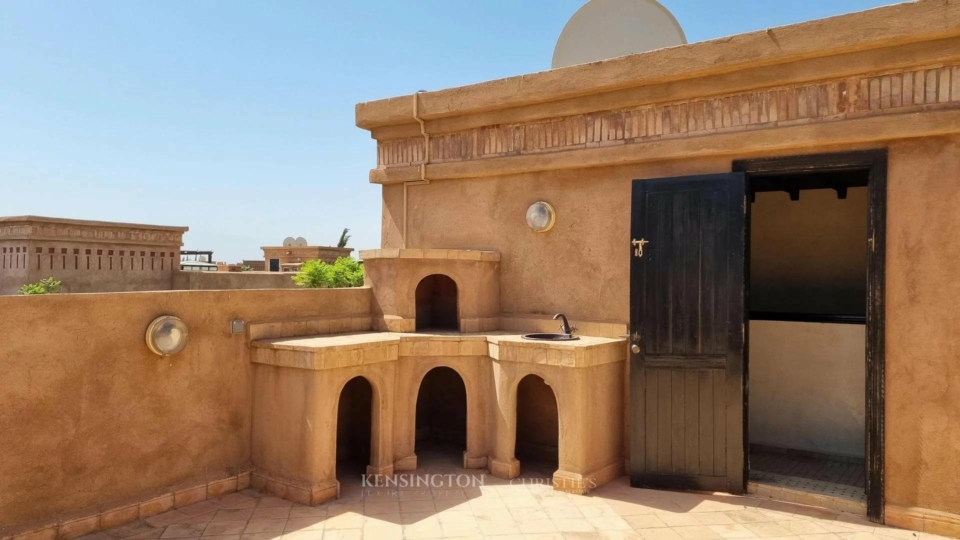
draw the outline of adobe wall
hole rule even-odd
[[[275,320],[293,317],[368,314],[370,289],[340,289],[113,293],[0,298],[0,433],[6,434],[4,449],[0,454],[0,478],[4,479],[0,497],[0,533],[13,527],[91,513],[242,472],[250,463],[253,368],[244,336],[230,334],[230,320]],[[163,313],[180,316],[191,332],[186,348],[176,356],[163,358],[150,353],[143,335],[149,322]]]
[[[173,273],[172,290],[206,290],[261,289],[293,289],[297,287],[289,273],[263,272],[250,271],[246,272],[199,272],[177,271]]]
[[[28,216],[0,217],[0,295],[16,294],[20,286],[51,277],[62,281],[61,292],[72,293],[167,290],[171,288],[173,272],[179,268],[179,253],[186,227],[177,227]]]
[[[573,319],[628,322],[630,190],[631,180],[730,171],[734,160],[761,156],[810,154],[883,147],[889,149],[887,253],[887,502],[960,514],[960,486],[951,481],[960,467],[960,426],[953,419],[960,417],[960,372],[952,368],[957,358],[952,342],[960,332],[960,283],[952,269],[960,262],[960,243],[954,241],[960,222],[960,136],[923,138],[889,143],[830,145],[773,151],[730,150],[725,157],[660,161],[638,164],[485,176],[470,179],[436,180],[427,186],[409,187],[409,247],[495,249],[501,253],[500,271],[501,313],[508,314],[564,312]],[[383,185],[383,245],[386,249],[401,246],[403,185]],[[557,210],[557,223],[548,234],[531,233],[524,221],[525,208],[537,200],[549,201]],[[454,218],[460,226],[448,227]]]
[[[957,344],[960,333],[960,280],[957,269],[960,264],[960,244],[957,240],[960,221],[960,137],[943,138],[898,142],[890,145],[888,192],[886,304],[886,499],[888,504],[960,513],[960,484],[957,479],[960,468],[960,355]]]

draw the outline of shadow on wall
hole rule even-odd
[[[417,286],[415,295],[416,303],[416,331],[435,330],[459,330],[458,309],[458,291],[456,283],[450,277],[440,274],[434,274],[423,278]]]
[[[551,474],[559,468],[558,442],[559,438],[559,420],[558,405],[553,391],[540,376],[528,375],[519,382],[517,393],[517,414],[515,455],[525,471],[534,470]]]

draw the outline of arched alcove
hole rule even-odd
[[[458,303],[458,291],[456,283],[450,277],[440,274],[433,274],[422,279],[417,286],[415,295],[416,307],[416,331],[439,330],[459,330]]]
[[[415,451],[421,464],[439,461],[458,464],[462,463],[462,454],[466,447],[467,413],[467,400],[465,383],[459,373],[451,368],[442,366],[431,369],[422,379],[418,393],[415,412],[416,418]]]
[[[517,411],[515,455],[521,464],[521,470],[525,473],[538,473],[551,476],[559,467],[559,419],[558,404],[553,391],[540,376],[528,375],[520,381],[517,391]]]
[[[337,416],[336,463],[336,476],[342,481],[350,476],[364,474],[371,458],[371,445],[373,390],[368,380],[359,376],[348,381],[341,391],[338,403]]]

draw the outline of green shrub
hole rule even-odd
[[[363,267],[358,261],[350,257],[342,257],[337,259],[335,263],[329,264],[319,260],[314,260],[303,263],[299,272],[291,278],[298,286],[306,288],[337,288],[362,286],[364,278]]]
[[[43,279],[36,283],[26,284],[19,288],[19,295],[29,295],[52,294],[59,293],[62,285],[62,282],[51,277]]]
[[[239,270],[241,272],[245,272],[252,271],[253,269],[251,266],[247,265],[240,265]]]

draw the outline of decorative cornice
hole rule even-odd
[[[366,261],[378,259],[423,259],[446,260],[462,260],[492,262],[500,262],[500,253],[496,251],[466,250],[456,249],[378,249],[376,250],[363,250],[359,251],[360,258]]]
[[[870,116],[960,107],[960,64],[954,65],[933,65],[918,69],[876,73],[802,85],[777,87],[698,99],[653,104],[526,123],[499,125],[431,137],[430,164],[436,164],[648,142],[751,130],[770,129],[814,123],[833,122]],[[420,165],[424,158],[424,142],[422,136],[378,142],[378,169]]]
[[[960,0],[920,0],[827,18],[620,57],[606,60],[418,94],[419,119],[430,120],[521,107],[617,90],[700,78],[705,76],[771,66],[800,60],[821,59],[858,52],[901,46],[957,36],[960,32]],[[410,123],[412,119],[412,94],[357,104],[355,124],[365,130]]]
[[[26,216],[0,218],[0,240],[61,241],[112,244],[128,244],[162,246],[181,246],[183,233],[189,229],[185,227],[172,227],[61,219]]]

